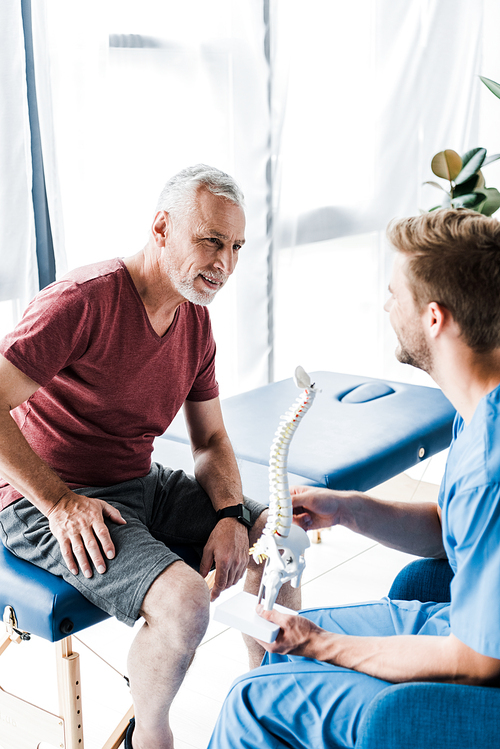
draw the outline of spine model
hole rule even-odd
[[[302,367],[298,367],[295,372],[295,381],[298,387],[304,388],[303,392],[281,419],[271,447],[269,466],[270,496],[268,518],[262,534],[251,551],[256,562],[266,561],[259,596],[259,600],[267,611],[273,608],[279,590],[283,583],[290,580],[293,587],[298,587],[305,564],[304,553],[310,543],[305,531],[292,523],[293,511],[288,483],[287,464],[289,447],[294,433],[300,422],[311,406],[318,391]]]

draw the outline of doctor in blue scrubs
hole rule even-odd
[[[462,209],[442,210],[394,222],[388,228],[388,238],[396,252],[386,309],[398,338],[397,359],[428,372],[457,409],[451,446],[437,505],[426,502],[399,503],[378,500],[361,493],[297,486],[293,491],[295,521],[307,530],[340,524],[390,547],[423,557],[447,558],[454,572],[450,603],[428,603],[388,600],[300,612],[302,616],[290,616],[271,611],[260,614],[281,626],[277,640],[269,646],[261,666],[236,680],[228,694],[210,743],[210,749],[354,747],[358,726],[372,699],[392,682],[427,681],[500,686],[500,223],[495,219]]]

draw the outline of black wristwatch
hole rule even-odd
[[[251,528],[253,524],[251,520],[251,514],[249,509],[242,503],[240,504],[226,507],[219,510],[216,513],[217,522],[224,518],[233,517],[248,528]]]

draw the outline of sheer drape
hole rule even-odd
[[[203,161],[233,174],[245,193],[248,238],[235,275],[210,308],[218,347],[218,376],[225,395],[269,381],[268,304],[269,242],[267,234],[268,190],[266,171],[269,154],[268,64],[265,51],[266,28],[262,2],[253,0],[211,0],[190,0],[180,3],[149,0],[139,3],[95,0],[81,5],[54,0],[47,4],[48,39],[53,73],[54,117],[69,267],[113,256],[134,254],[145,245],[158,197],[166,179],[183,167]]]
[[[32,178],[31,159],[31,144],[27,95],[25,50],[21,3],[7,0],[0,7],[0,102],[0,192],[0,333],[5,333],[17,318],[21,310],[38,289],[33,205],[31,197]]]
[[[436,151],[449,147],[459,151],[482,144],[492,153],[500,149],[500,105],[476,78],[478,73],[500,80],[498,0],[351,0],[311,0],[306,4],[293,0],[144,0],[140,3],[118,0],[90,0],[85,3],[37,0],[33,4],[36,79],[47,194],[58,271],[113,256],[134,254],[145,244],[158,195],[166,179],[183,166],[204,160],[235,175],[247,196],[247,242],[236,273],[211,309],[218,346],[218,372],[224,396],[290,375],[298,362],[310,370],[321,368],[402,379],[422,379],[417,372],[394,362],[395,339],[382,312],[392,257],[383,238],[387,220],[430,207],[437,196],[421,184],[431,177],[430,160]],[[36,289],[33,212],[29,197],[31,180],[25,76],[19,0],[5,0],[0,7],[1,93],[6,104],[0,112],[1,230],[0,312],[16,298],[22,307]],[[499,187],[498,165],[492,165],[485,174],[488,184]]]
[[[477,77],[482,71],[484,3],[464,0],[418,0],[398,3],[391,0],[354,0],[350,4],[312,0],[305,9],[297,0],[275,0],[273,5],[275,38],[274,71],[275,177],[276,314],[275,319],[276,377],[285,376],[298,358],[309,369],[321,368],[427,382],[427,377],[394,361],[395,339],[382,310],[392,261],[384,240],[384,230],[391,217],[413,215],[439,202],[435,191],[421,184],[431,178],[430,161],[435,152],[449,147],[461,152],[481,144],[496,152],[499,148],[500,126],[495,141],[480,142],[480,96],[489,96]],[[500,107],[495,121],[500,125]]]
[[[32,0],[6,0],[0,7],[0,124],[0,172],[2,176],[0,187],[0,334],[6,332],[16,323],[27,304],[37,291],[54,280],[56,267],[64,268],[64,250],[61,237],[62,215],[57,204],[57,172],[54,161],[53,136],[50,124],[50,80],[46,56],[40,54],[33,42],[33,10],[38,14],[45,0],[39,0],[32,9]],[[38,87],[42,90],[43,125],[40,120],[38,104]],[[40,37],[40,23],[36,20],[37,36]],[[56,242],[52,241],[54,227],[56,231]]]

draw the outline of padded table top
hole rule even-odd
[[[353,375],[319,371],[311,374],[311,379],[321,391],[295,433],[289,450],[288,470],[317,484],[339,489],[353,489],[364,491],[392,477],[447,447],[451,440],[451,430],[455,410],[439,389]],[[290,378],[223,400],[222,407],[226,427],[237,457],[247,461],[268,465],[270,446],[281,417],[301,392]],[[182,416],[178,415],[162,438],[188,443],[187,431]]]

